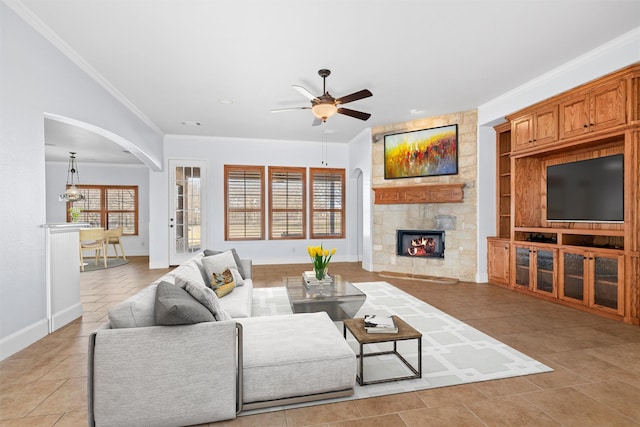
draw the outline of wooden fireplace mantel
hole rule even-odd
[[[404,204],[427,203],[459,203],[463,202],[463,191],[464,183],[459,184],[425,185],[399,186],[389,186],[373,188],[375,195],[375,204]]]

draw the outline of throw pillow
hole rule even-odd
[[[182,280],[178,277],[176,285],[186,290],[191,296],[197,300],[211,312],[217,321],[228,320],[232,319],[230,315],[223,309],[217,296],[211,288],[203,286],[196,282]]]
[[[155,305],[155,318],[156,324],[166,326],[190,324],[205,322],[215,321],[213,314],[204,306],[195,299],[185,290],[179,287],[164,282],[160,282],[157,287]]]
[[[244,285],[244,281],[238,270],[235,260],[231,251],[226,251],[215,255],[205,256],[202,260],[203,264],[210,278],[212,278],[214,273],[220,274],[228,268],[233,274],[235,269],[234,279],[236,287]]]
[[[219,299],[226,295],[233,291],[235,284],[234,276],[230,269],[228,268],[221,273],[214,272],[212,278],[212,287],[216,294]]]
[[[240,274],[242,279],[246,279],[247,275],[240,258],[235,248],[230,249],[230,252],[231,251],[235,261],[238,270]],[[207,249],[202,252],[203,253],[205,257],[219,254],[225,252],[223,251],[219,251]]]
[[[201,253],[197,255],[192,259],[195,264],[198,268],[201,274],[203,280],[206,285],[209,286],[210,284],[210,278],[207,273],[202,261],[205,254]]]

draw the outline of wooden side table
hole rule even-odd
[[[398,333],[368,333],[365,328],[363,318],[347,319],[343,320],[343,333],[346,340],[348,330],[359,344],[359,353],[357,357],[359,360],[358,373],[356,378],[360,386],[407,379],[422,378],[422,334],[397,316],[393,316],[398,328]],[[411,371],[413,375],[368,381],[364,381],[364,358],[374,356],[386,355],[387,354],[395,354]],[[404,358],[397,350],[397,341],[412,340],[417,340],[418,352],[418,365],[417,369]],[[393,342],[393,350],[369,353],[364,353],[364,346],[368,344],[384,343],[385,342]]]

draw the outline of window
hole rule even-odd
[[[138,235],[138,186],[115,186],[93,185],[78,185],[77,188],[81,191],[85,198],[84,200],[67,203],[67,221],[71,221],[71,215],[68,208],[74,207],[78,207],[82,210],[77,220],[107,229],[112,229],[122,225],[124,235]]]
[[[305,222],[306,212],[306,198],[305,194],[306,180],[306,169],[289,167],[269,167],[269,209],[270,239],[304,239],[306,235],[306,226]]]
[[[265,236],[264,227],[264,166],[240,166],[224,165],[225,191],[225,240],[264,240]]]
[[[311,214],[311,238],[317,239],[324,238],[344,238],[344,221],[345,213],[344,209],[345,199],[344,193],[345,185],[345,169],[317,168],[310,168],[310,175],[312,203]]]

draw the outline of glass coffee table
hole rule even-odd
[[[307,285],[304,281],[302,275],[295,277],[287,277],[283,278],[291,306],[294,313],[307,313],[325,311],[333,321],[338,321],[353,318],[357,312],[366,300],[366,295],[358,288],[338,275],[332,275],[333,283],[329,284]]]

